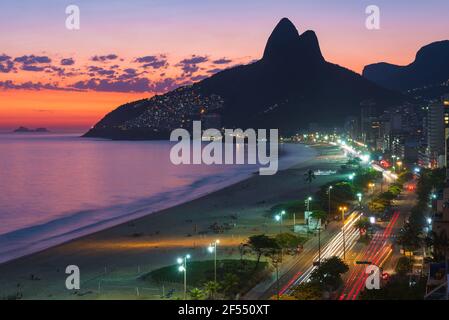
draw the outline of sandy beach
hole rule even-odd
[[[338,168],[345,160],[344,155],[334,147],[314,146],[319,153],[315,158],[279,172],[273,176],[262,176],[256,175],[246,180],[193,201],[134,220],[66,243],[46,250],[5,263],[0,266],[0,299],[20,292],[24,299],[158,299],[162,293],[171,288],[176,289],[178,285],[172,283],[167,287],[141,280],[140,276],[160,267],[173,264],[180,254],[190,253],[193,259],[210,259],[206,247],[212,241],[219,238],[221,242],[219,254],[221,258],[238,257],[238,245],[246,240],[249,235],[264,233],[268,234],[278,232],[280,228],[266,214],[271,207],[282,202],[304,198],[308,193],[308,186],[304,180],[304,172],[310,168],[326,170]],[[77,265],[81,270],[81,289],[75,293],[66,289],[65,284],[66,277],[65,270],[68,265]],[[314,188],[336,178],[335,176],[317,176],[312,186]],[[215,233],[209,227],[214,224],[227,229],[220,233]],[[285,221],[284,228],[291,228],[292,221]]]

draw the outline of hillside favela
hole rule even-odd
[[[393,1],[224,1],[96,1],[4,0],[0,6],[0,53],[0,300],[148,300],[156,300],[177,316],[277,315],[276,305],[301,308],[311,299],[338,307],[345,300],[369,301],[376,300],[449,300],[449,54],[449,1]]]

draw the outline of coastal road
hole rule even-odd
[[[402,194],[402,199],[398,201],[398,210],[394,212],[393,216],[387,225],[384,230],[377,231],[367,247],[358,254],[357,261],[368,261],[375,265],[382,267],[389,264],[394,267],[398,259],[401,255],[397,246],[394,246],[394,238],[407,219],[410,209],[415,204],[416,195],[409,190]],[[344,287],[339,297],[339,300],[356,300],[360,294],[365,288],[365,284],[367,277],[365,273],[367,265],[350,265],[350,274],[346,278]]]
[[[293,288],[309,279],[315,267],[313,263],[318,261],[318,239],[315,237],[306,243],[302,252],[283,265],[280,271],[279,286],[280,295],[292,293]],[[354,226],[362,214],[358,211],[354,211],[345,218],[344,236],[341,226],[341,222],[334,222],[330,223],[327,229],[322,232],[321,242],[322,246],[321,251],[321,260],[335,256],[343,257],[345,245],[346,249],[346,256],[349,256],[359,237],[359,232]],[[255,287],[242,298],[250,300],[255,299],[268,299],[276,295],[278,290],[278,285],[274,276]]]
[[[369,244],[357,257],[357,261],[363,261],[376,266],[381,267],[392,253],[393,250],[391,245],[390,238],[393,229],[399,217],[399,212],[395,212],[385,229],[376,232]],[[364,289],[366,280],[368,276],[365,272],[367,265],[363,264],[361,265],[355,265],[351,267],[351,271],[346,280],[345,285],[339,298],[339,300],[355,300],[363,289]]]

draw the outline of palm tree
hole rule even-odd
[[[313,170],[309,169],[305,174],[304,177],[305,175],[305,180],[309,185],[309,194],[311,190],[311,184],[316,177]]]
[[[240,284],[240,280],[238,276],[234,274],[230,273],[226,273],[224,277],[222,282],[221,285],[226,296],[230,298],[234,298],[235,296],[239,291]]]
[[[208,299],[214,300],[216,296],[216,294],[220,288],[220,284],[217,282],[213,281],[209,281],[204,284],[204,291],[206,292],[207,298]]]
[[[189,294],[192,300],[202,300],[204,296],[204,294],[202,290],[198,288],[194,288],[189,291]]]

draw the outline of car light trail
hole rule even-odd
[[[345,223],[344,227],[346,242],[346,251],[349,252],[353,248],[356,243],[359,236],[359,232],[354,226],[356,222],[360,219],[360,213],[354,211],[347,219]],[[343,232],[339,231],[324,247],[322,250],[321,256],[321,260],[329,258],[333,256],[343,257]],[[307,271],[297,273],[280,292],[281,295],[286,294],[292,293],[293,289],[300,284],[306,281],[308,281],[312,273],[316,268],[316,266],[311,266],[305,270]],[[313,261],[317,261],[319,257],[317,252],[314,256]]]
[[[369,261],[374,265],[381,267],[388,258],[392,251],[391,245],[389,245],[388,240],[399,217],[399,213],[395,212],[391,220],[383,232],[377,232],[370,243],[368,247],[360,257],[360,260]],[[368,276],[365,272],[365,267],[361,266],[360,267],[356,266],[351,273],[347,280],[344,288],[339,298],[341,300],[347,299],[348,300],[355,300],[363,289]]]

